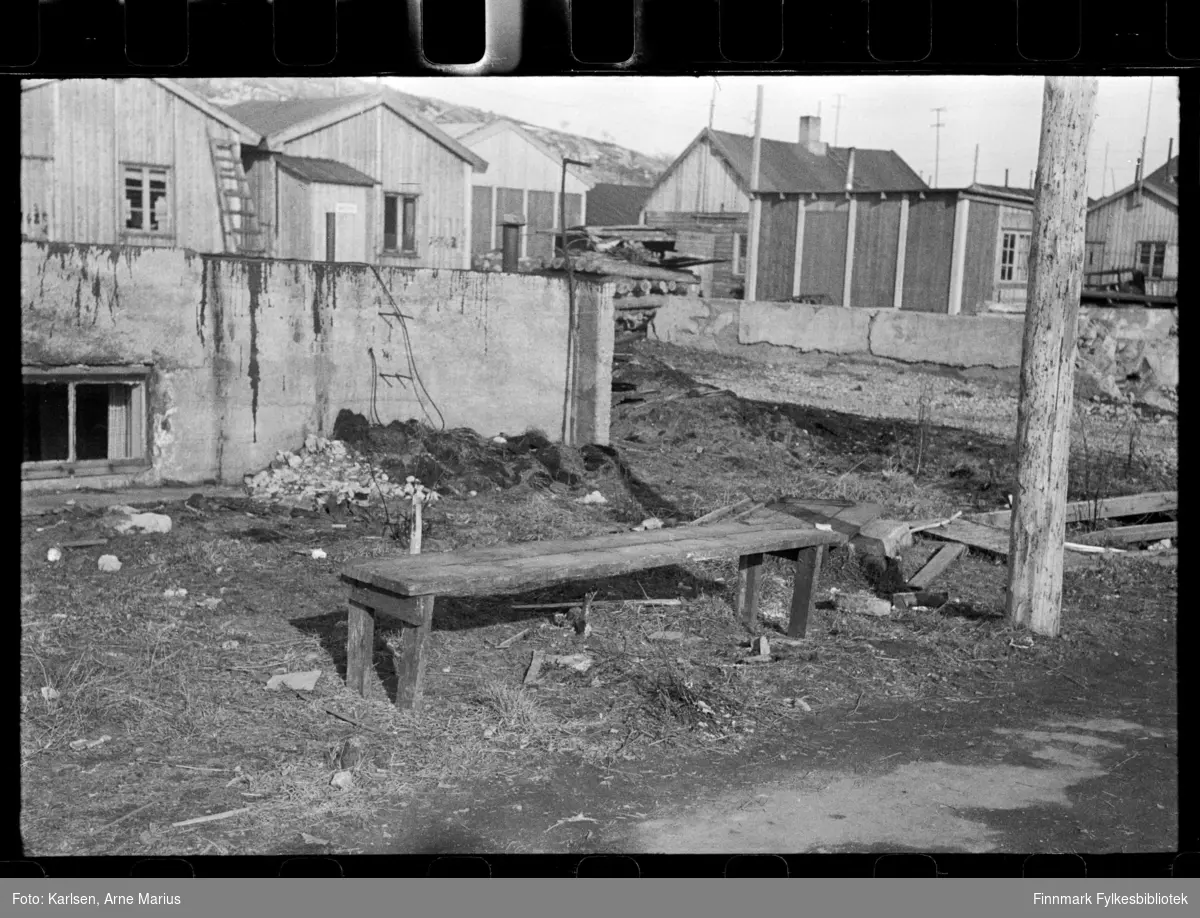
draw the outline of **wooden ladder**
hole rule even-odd
[[[216,181],[224,251],[260,254],[264,248],[249,185],[239,156],[236,142],[218,137],[210,137],[210,147]]]

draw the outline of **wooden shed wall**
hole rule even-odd
[[[469,136],[461,140],[489,164],[486,173],[473,173],[472,182],[476,185],[504,186],[559,193],[561,186],[561,161],[550,157],[512,130],[503,130],[477,141],[471,141]],[[569,171],[566,178],[567,193],[585,194],[589,187]]]
[[[697,144],[668,174],[647,199],[644,208],[647,212],[695,212],[700,213],[749,212],[749,199],[741,189],[737,177],[724,160],[712,152],[709,143]]]
[[[910,200],[902,309],[927,312],[948,312],[948,307],[955,214],[955,198],[951,196],[930,197],[925,200]]]
[[[1088,270],[1111,270],[1135,267],[1136,245],[1139,241],[1167,242],[1167,258],[1163,268],[1166,277],[1176,277],[1178,272],[1178,209],[1152,194],[1143,194],[1141,207],[1131,207],[1137,192],[1132,192],[1092,211],[1087,216],[1086,239],[1090,242],[1103,242],[1102,264]]]
[[[50,237],[55,240],[101,244],[171,244],[208,252],[223,251],[213,168],[208,146],[209,135],[237,139],[232,130],[148,79],[106,80],[61,80],[22,92],[22,151],[27,154],[53,157],[52,178],[54,223]],[[169,167],[172,235],[166,236],[123,233],[123,163]]]
[[[474,185],[473,190],[471,249],[473,254],[480,254],[492,250],[493,229],[492,212],[494,201],[494,188],[486,185]]]
[[[969,205],[961,309],[962,314],[973,314],[986,311],[986,304],[996,298],[994,292],[997,270],[996,250],[999,221],[999,205],[972,200]]]
[[[898,258],[898,239],[901,205],[898,199],[883,200],[875,196],[861,196],[857,201],[854,259],[852,271],[850,305],[856,307],[879,308],[891,308],[893,304],[896,269]]]
[[[792,296],[798,202],[796,197],[782,199],[774,198],[764,199],[762,203],[759,239],[759,257],[755,295],[757,299],[771,301],[786,301]]]
[[[801,296],[825,295],[831,303],[842,304],[843,294],[849,207],[847,202],[817,201],[807,205],[806,209],[800,289]]]
[[[287,143],[286,152],[292,155],[331,159],[349,165],[378,181],[372,224],[367,228],[368,250],[384,263],[458,268],[463,262],[461,249],[469,246],[468,228],[465,224],[468,189],[463,177],[463,159],[382,105]],[[416,257],[382,253],[383,194],[387,193],[417,194]]]
[[[279,216],[276,255],[282,258],[312,259],[314,250],[312,231],[312,210],[308,184],[282,170],[278,170],[278,200]]]

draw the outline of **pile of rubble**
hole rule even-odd
[[[371,464],[348,448],[344,442],[310,435],[298,452],[279,450],[267,469],[244,477],[245,485],[251,497],[311,510],[317,509],[328,501],[338,504],[347,503],[362,507],[382,496],[388,499],[401,496],[405,481],[393,481],[382,471],[371,472]]]
[[[1170,412],[1178,411],[1177,387],[1179,376],[1178,336],[1175,330],[1164,339],[1145,338],[1124,336],[1109,320],[1081,313],[1079,323],[1078,351],[1076,365],[1075,395],[1078,400],[1104,400],[1112,402],[1128,402]]]

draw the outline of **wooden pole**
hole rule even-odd
[[[1098,85],[1096,78],[1047,77],[1045,83],[1030,261],[1030,289],[1025,321],[1019,395],[1017,441],[1019,448],[1016,491],[1011,524],[1007,602],[1010,621],[1044,635],[1056,636],[1059,632],[1076,330],[1083,267],[1086,206],[1086,158]]]
[[[975,144],[974,161],[973,167],[972,184],[977,184],[979,151],[979,144]]]
[[[750,213],[750,219],[744,300],[751,301],[756,300],[757,288],[758,253],[761,217],[761,200],[756,194],[760,180],[762,128],[763,87],[761,83],[757,88],[757,94],[752,162]]]

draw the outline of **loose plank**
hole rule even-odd
[[[1108,519],[1178,510],[1178,491],[1162,491],[1095,501],[1076,501],[1066,505],[1066,523],[1088,522],[1093,519]],[[1011,510],[1002,510],[991,512],[965,515],[966,519],[973,522],[1007,529],[1011,524]]]
[[[953,563],[968,548],[964,543],[954,542],[942,546],[935,554],[913,577],[908,580],[908,585],[915,590],[922,590]]]

